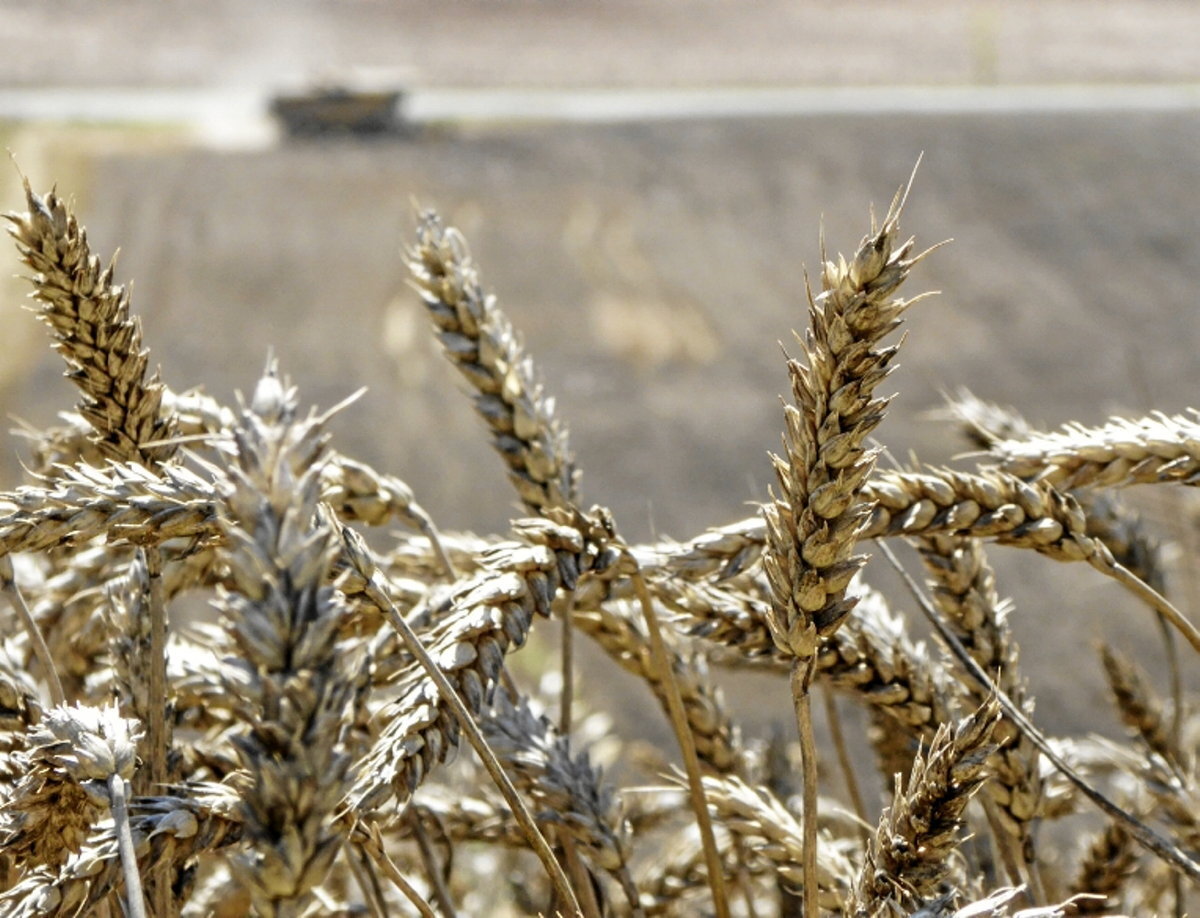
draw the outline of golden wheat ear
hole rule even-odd
[[[406,254],[414,285],[426,306],[446,355],[476,392],[474,405],[492,433],[493,445],[507,464],[510,478],[527,510],[539,514],[548,508],[578,504],[578,473],[568,446],[566,428],[556,416],[554,401],[546,395],[523,345],[494,296],[484,293],[477,269],[461,232],[445,225],[436,212],[423,211],[418,222],[416,242]]]
[[[243,659],[228,671],[228,691],[242,695],[254,715],[233,740],[248,784],[239,808],[247,847],[229,862],[261,914],[293,914],[323,881],[344,838],[335,816],[352,779],[351,757],[344,742],[356,676],[347,670],[351,658],[337,648],[338,630],[346,613],[339,595],[328,586],[340,536],[319,509],[328,450],[323,416],[299,415],[295,391],[271,365],[230,431],[224,475],[219,481],[223,508],[220,523],[228,575],[218,598],[231,642]]]
[[[156,374],[147,379],[148,353],[143,344],[140,322],[130,315],[129,289],[113,282],[114,261],[103,267],[99,258],[91,252],[86,233],[67,204],[53,191],[43,197],[33,192],[26,179],[27,212],[6,214],[21,257],[31,270],[37,314],[50,327],[55,346],[68,365],[68,375],[84,395],[78,409],[94,430],[94,442],[105,457],[117,461],[134,461],[153,467],[171,457],[173,446],[145,444],[170,439],[174,425],[170,413],[163,413],[163,386]]]

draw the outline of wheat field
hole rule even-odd
[[[7,601],[0,667],[0,914],[16,916],[686,915],[1009,916],[1186,914],[1200,870],[1194,703],[1183,688],[1200,632],[1172,601],[1160,541],[1122,500],[1132,485],[1188,486],[1200,482],[1200,419],[1192,415],[1115,418],[1102,426],[1033,430],[1017,412],[956,391],[946,410],[972,452],[953,468],[894,464],[872,436],[888,409],[886,381],[902,348],[904,312],[923,308],[910,280],[935,253],[900,233],[904,188],[848,256],[820,253],[780,376],[784,397],[774,483],[755,514],[675,542],[627,543],[612,512],[586,498],[564,421],[458,230],[424,210],[403,256],[437,342],[458,373],[524,511],[506,532],[483,536],[442,530],[402,479],[339,452],[326,423],[355,402],[312,408],[276,360],[234,405],[161,383],[128,293],[62,196],[26,188],[26,201],[7,220],[32,284],[32,301],[81,396],[57,427],[23,431],[28,480],[0,493],[0,586]],[[987,560],[995,545],[1034,551],[1051,561],[1080,562],[1125,587],[1163,643],[1169,672],[1154,677],[1119,647],[1099,646],[1093,665],[1104,669],[1126,742],[1042,733],[1008,619],[1052,611],[1013,608]],[[604,686],[579,675],[577,635],[648,686],[678,744],[668,751],[611,732]],[[795,720],[769,742],[743,736],[711,673],[755,671],[792,705]],[[894,560],[909,591],[885,597],[862,576],[867,555]],[[871,761],[850,754],[838,706],[864,710]],[[548,619],[563,623],[552,653],[530,654]],[[216,610],[215,624],[192,624],[180,610],[199,599]],[[830,725],[828,746],[814,741],[815,705]],[[889,548],[899,541],[915,549],[912,571]],[[935,633],[932,646],[914,638],[918,617]]]

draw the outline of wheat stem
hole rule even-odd
[[[672,725],[680,746],[691,799],[701,837],[716,918],[729,918],[730,912],[724,874],[719,851],[715,839],[700,772],[699,762],[680,693],[648,590],[640,572],[635,569],[631,577],[643,614],[650,639],[651,651],[658,670],[662,673],[666,699]]]
[[[372,823],[368,826],[359,823],[354,834],[355,841],[375,862],[382,872],[401,892],[416,909],[422,918],[440,918],[437,914],[404,876],[387,852],[377,825]]]
[[[41,631],[19,587],[16,582],[10,554],[0,555],[0,589],[8,598],[28,636],[35,655],[42,667],[47,681],[52,705],[57,706],[66,704],[66,697],[54,662]]]
[[[803,840],[803,870],[804,882],[803,901],[805,918],[818,918],[819,908],[817,889],[817,816],[818,794],[817,757],[811,710],[810,689],[816,662],[815,655],[804,658],[797,657],[793,660],[791,672],[791,688],[799,737],[803,785],[802,834]]]
[[[446,881],[441,864],[434,850],[424,826],[422,808],[413,805],[407,815],[423,866],[428,877],[433,894],[433,901],[447,918],[452,918],[457,914]]]
[[[125,884],[125,901],[129,918],[146,918],[144,899],[135,850],[130,827],[126,795],[126,782],[118,773],[111,774],[107,782]]]
[[[574,697],[574,675],[573,610],[575,603],[575,594],[571,593],[565,597],[562,610],[562,631],[560,640],[561,670],[560,710],[559,729],[563,735],[568,735],[572,727],[572,709]]]
[[[382,891],[371,861],[365,853],[348,842],[343,847],[346,863],[360,890],[370,918],[387,918],[382,903]]]

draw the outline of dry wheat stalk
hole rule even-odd
[[[54,333],[56,348],[66,360],[72,378],[84,393],[79,412],[95,429],[95,443],[105,457],[120,462],[138,461],[150,467],[169,458],[174,447],[149,444],[171,436],[172,419],[162,414],[162,385],[156,375],[147,380],[147,351],[142,347],[140,323],[129,315],[128,289],[112,282],[113,264],[103,269],[99,258],[91,253],[86,234],[66,204],[53,191],[43,198],[35,193],[25,181],[28,212],[7,214],[20,256],[33,271],[34,296],[40,303],[38,313]]]
[[[509,476],[525,506],[533,512],[577,503],[577,473],[568,449],[566,430],[555,417],[553,400],[544,396],[532,365],[510,323],[491,295],[485,294],[465,241],[457,230],[445,226],[436,214],[428,210],[420,215],[416,244],[409,250],[407,259],[414,283],[425,304],[447,357],[478,393],[474,398],[476,410],[491,430],[494,445],[509,467]]]
[[[146,726],[144,759],[147,767],[139,773],[134,791],[141,794],[162,792],[161,784],[167,780],[167,753],[172,742],[169,727],[174,715],[173,703],[167,692],[166,673],[165,619],[161,608],[156,616],[152,608],[157,603],[161,606],[161,571],[153,570],[145,552],[139,550],[123,583],[110,585],[108,592],[110,649],[121,703],[132,718]]]
[[[943,725],[928,750],[915,761],[907,786],[898,786],[894,801],[882,817],[878,830],[868,849],[846,912],[856,915],[871,916],[897,913],[898,908],[917,906],[939,895],[939,886],[951,871],[950,859],[958,845],[965,807],[971,796],[981,787],[986,776],[986,760],[994,749],[990,737],[1000,717],[1000,707],[992,700],[952,727]]]

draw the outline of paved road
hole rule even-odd
[[[848,114],[937,114],[1200,111],[1200,84],[1138,86],[868,87],[748,89],[744,90],[421,90],[408,94],[403,104],[405,118],[415,122],[556,122],[601,123],[687,119]],[[268,90],[215,88],[205,89],[0,89],[0,120],[89,123],[179,124],[193,127],[202,139],[215,145],[257,146],[274,140],[274,126],[269,115]]]

